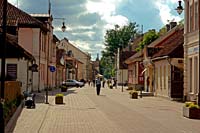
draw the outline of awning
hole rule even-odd
[[[97,74],[96,77],[104,78],[103,77],[103,75],[99,74]]]

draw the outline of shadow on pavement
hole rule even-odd
[[[64,95],[65,96],[69,95],[70,94],[75,94],[78,92],[74,92],[77,90],[73,90],[70,88],[66,91],[68,92],[61,92],[61,89],[51,90],[48,91],[48,96],[54,96],[59,93]],[[46,98],[46,91],[42,91],[41,93],[35,93],[36,95],[35,99],[35,103],[44,103]]]

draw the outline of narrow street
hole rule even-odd
[[[198,120],[187,119],[182,116],[182,109],[183,103],[176,102],[167,100],[163,98],[155,97],[145,97],[137,99],[130,99],[129,95],[127,91],[121,92],[121,86],[117,89],[101,88],[101,95],[97,97],[95,88],[87,85],[82,88],[70,88],[66,94],[65,92],[64,101],[65,104],[61,105],[55,105],[55,94],[58,93],[58,90],[49,92],[49,104],[44,104],[43,100],[44,100],[43,93],[37,94],[36,99],[36,109],[28,109],[24,108],[16,124],[13,132],[16,133],[200,133],[200,121]]]

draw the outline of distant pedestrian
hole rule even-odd
[[[104,78],[102,83],[103,89],[105,86],[105,80]]]
[[[96,87],[97,95],[101,94],[100,93],[101,85],[101,82],[99,76],[96,80]]]
[[[113,82],[113,88],[114,86],[117,90],[117,81],[118,80],[114,79],[113,80],[114,84]]]
[[[93,87],[95,87],[95,79],[93,79]]]
[[[147,92],[149,92],[150,80],[148,76],[147,79]]]

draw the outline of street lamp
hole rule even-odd
[[[53,18],[55,19],[59,19],[63,20],[63,23],[61,24],[63,24],[61,28],[61,29],[64,33],[66,29],[65,22],[64,23],[65,19],[66,18]]]
[[[49,39],[51,31],[52,30],[49,30],[48,39],[48,43],[47,58],[47,80],[46,95],[46,104],[48,104],[48,96],[49,82],[49,52],[50,48],[49,50],[50,42],[50,37]],[[65,18],[53,18],[56,19],[62,19],[63,20],[63,24],[61,28],[64,33],[66,29],[65,23],[64,22]],[[50,18],[51,16],[51,4],[50,0],[48,0],[48,12]],[[48,19],[47,23],[49,24],[49,29],[51,24],[51,22],[50,24]]]
[[[177,8],[174,10],[177,10],[177,13],[180,15],[183,11],[184,10],[181,4],[183,2],[180,0],[178,2],[179,4]]]

